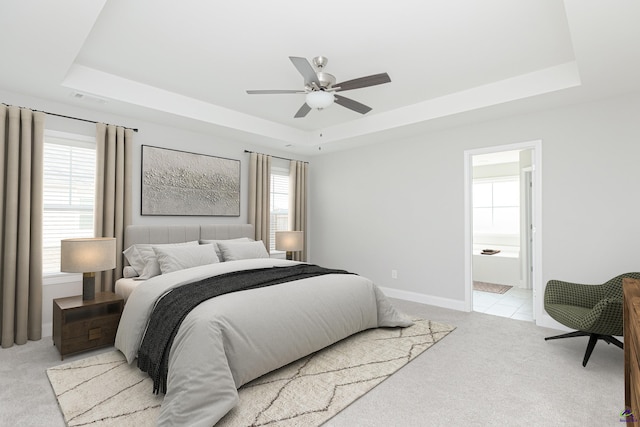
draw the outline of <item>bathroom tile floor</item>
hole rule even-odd
[[[473,310],[478,312],[520,320],[533,321],[533,305],[532,290],[513,287],[503,294],[498,294],[480,291],[473,291]]]

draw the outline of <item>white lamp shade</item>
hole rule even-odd
[[[333,104],[334,100],[334,96],[332,93],[324,91],[315,91],[309,92],[306,96],[306,104],[310,107],[314,109],[322,109],[327,107]]]
[[[303,236],[303,231],[275,231],[276,245],[276,250],[287,251],[302,251],[304,243]]]
[[[105,237],[107,238],[77,238],[61,240],[61,272],[68,272],[83,273],[109,270],[116,267],[116,238]]]

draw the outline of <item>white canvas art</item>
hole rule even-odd
[[[236,160],[142,145],[142,180],[141,215],[189,215],[212,216],[240,216],[240,161]]]

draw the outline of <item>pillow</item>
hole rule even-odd
[[[146,280],[161,274],[160,266],[154,251],[154,256],[149,257],[140,275],[134,280]]]
[[[123,277],[126,278],[131,278],[139,276],[135,269],[131,266],[125,266],[123,269]]]
[[[219,262],[213,243],[196,246],[188,246],[166,247],[154,246],[153,248],[157,258],[161,273],[164,274],[197,266],[211,264]]]
[[[218,244],[224,260],[229,261],[245,259],[264,258],[269,258],[270,256],[261,240],[260,241],[244,242],[231,242],[219,241]]]
[[[237,242],[248,242],[252,241],[252,239],[245,237],[240,237],[242,238],[228,239],[223,240],[217,239],[219,240],[200,240],[201,245],[202,244],[214,244],[214,247],[219,260],[222,262],[224,259],[220,251],[220,249],[217,243],[220,242],[230,242],[228,241]]]
[[[130,265],[134,269],[141,280],[149,278],[159,274],[159,266],[154,265],[146,266],[149,262],[157,264],[155,257],[155,253],[152,246],[169,246],[192,245],[198,245],[198,241],[189,241],[191,242],[163,244],[135,244],[126,249],[123,253]],[[150,275],[151,273],[157,271],[157,274]],[[144,269],[150,270],[145,274]]]

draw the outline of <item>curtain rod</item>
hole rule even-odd
[[[269,155],[271,156],[271,157],[279,159],[291,161],[296,159],[292,159],[276,156]],[[250,151],[245,149],[244,152],[247,153],[255,153],[257,152]],[[304,161],[301,162],[309,164],[308,163],[310,162]],[[256,153],[259,154],[264,154],[262,153]]]
[[[45,114],[59,117],[64,118],[80,121],[92,123],[100,123],[97,121],[87,119],[64,115],[49,112],[40,110],[30,109],[35,112],[40,112]],[[130,129],[135,132],[139,132],[137,128],[131,128],[123,127],[126,129]],[[7,106],[8,107],[9,105],[3,103],[3,105]],[[20,108],[26,108],[28,107],[23,107],[17,106]]]

